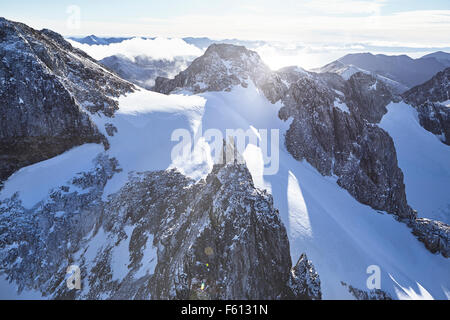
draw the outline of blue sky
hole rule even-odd
[[[262,10],[274,13],[283,13],[290,16],[306,10],[301,4],[311,2],[320,2],[320,0],[307,1],[291,0],[287,1],[259,0],[230,0],[226,1],[214,0],[172,0],[168,1],[136,0],[127,1],[119,0],[84,0],[80,1],[66,0],[55,1],[51,0],[23,0],[17,1],[1,0],[1,16],[21,17],[25,18],[57,20],[64,19],[65,9],[71,5],[79,5],[83,10],[83,14],[87,20],[108,21],[115,19],[122,21],[132,21],[138,17],[166,18],[191,14],[236,14],[248,12],[257,7]],[[388,1],[341,1],[347,3],[366,2],[370,5],[377,2],[381,4],[381,15],[390,14],[398,12],[418,10],[450,10],[450,0],[433,0],[429,1],[417,0],[390,0]],[[323,3],[337,2],[334,0]]]
[[[54,1],[44,0],[36,1],[28,0],[10,1],[0,0],[1,16],[26,23],[36,28],[49,28],[66,35],[84,35],[93,34],[106,36],[135,35],[179,37],[184,36],[206,36],[217,39],[228,38],[299,41],[322,43],[369,43],[416,47],[450,47],[450,0],[431,0],[427,1],[411,0],[288,0],[235,0],[221,1],[217,0],[127,1],[112,0]],[[76,5],[80,13],[80,24],[68,24],[72,11],[67,11],[71,5]]]

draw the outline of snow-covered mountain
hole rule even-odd
[[[26,68],[26,56],[40,66],[48,55],[56,57],[54,67],[41,71],[55,82],[60,81],[70,100],[51,105],[57,110],[76,105],[76,113],[54,112],[40,126],[57,138],[64,134],[54,123],[62,123],[72,114],[85,118],[97,141],[85,141],[65,149],[56,149],[53,154],[13,169],[0,192],[0,298],[150,299],[278,299],[425,298],[448,299],[450,292],[450,261],[448,196],[446,192],[450,186],[450,151],[418,117],[419,108],[405,97],[402,101],[380,78],[358,71],[346,79],[335,73],[313,73],[294,66],[272,72],[256,53],[241,46],[215,43],[174,78],[156,78],[155,92],[136,87],[109,71],[50,31],[37,31],[18,23],[2,20],[0,27],[0,51],[7,60],[17,56],[14,64],[0,63],[1,90],[8,79],[9,92],[20,91],[25,105],[17,109],[16,96],[0,95],[5,113],[18,115],[34,108],[32,101],[44,101],[58,95],[58,91],[38,86],[42,77],[29,77],[28,86],[10,80],[13,73]],[[220,162],[211,154],[213,142],[204,135],[209,129],[227,136],[227,129],[247,131],[249,141],[240,156],[232,143],[222,144],[222,155],[234,154],[234,159]],[[178,142],[172,134],[180,129],[194,137],[190,153],[172,153]],[[70,290],[66,285],[68,266],[78,266],[81,274],[81,290]],[[381,272],[381,289],[371,290],[366,286],[369,266],[378,266]],[[268,145],[279,154],[279,169],[268,174],[264,157]],[[275,130],[279,135],[265,137],[258,129]],[[35,44],[29,51],[17,49],[19,45]],[[45,99],[32,90],[35,86],[45,94]],[[13,129],[22,122],[10,123]],[[434,85],[446,85],[437,79]]]
[[[372,75],[372,76],[385,83],[390,89],[394,94],[400,94],[404,92],[409,89],[409,87],[397,81],[390,79],[375,72],[368,71],[351,64],[348,65],[338,60],[328,64],[321,68],[311,70],[320,73],[335,73],[347,80],[354,74],[360,72]]]
[[[107,141],[92,122],[89,113],[99,113],[110,117],[118,108],[116,97],[132,90],[133,86],[99,65],[83,52],[74,48],[59,35],[49,30],[36,31],[23,24],[11,22],[1,18],[0,23],[1,36],[0,57],[1,55],[0,70],[1,83],[0,90],[0,138],[2,142],[0,146],[0,183],[18,169],[24,166],[53,157],[75,146],[87,143],[104,143],[107,148]]]
[[[133,37],[100,37],[93,35],[88,35],[90,36],[82,37],[71,37],[67,38],[83,44],[94,45],[108,45],[114,43],[119,43],[132,38]]]
[[[391,56],[380,54],[374,55],[370,53],[363,53],[349,54],[317,70],[319,72],[336,72],[346,78],[360,69],[376,75],[387,82],[391,82],[397,90],[401,93],[414,86],[421,84],[430,79],[438,72],[450,66],[450,54],[443,52],[436,52],[417,59],[413,59],[405,55]]]

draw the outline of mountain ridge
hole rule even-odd
[[[58,34],[46,29],[37,31],[23,24],[0,18],[1,39],[0,54],[2,58],[0,65],[1,85],[0,100],[2,115],[0,119],[1,160],[0,165],[0,181],[4,180],[21,167],[53,157],[75,146],[88,142],[103,143],[107,148],[107,141],[92,122],[88,113],[99,112],[111,116],[117,108],[117,102],[111,97],[132,90],[133,86],[96,64],[95,60],[83,52],[74,48]],[[90,78],[91,84],[87,85]]]

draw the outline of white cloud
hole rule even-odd
[[[293,48],[287,49],[283,46],[283,42],[275,45],[270,44],[266,44],[255,49],[265,63],[273,70],[277,70],[283,67],[290,66],[299,66],[307,70],[320,67],[343,56],[344,55],[351,52],[359,52],[364,51],[365,47],[361,45],[305,45]]]
[[[261,40],[278,40],[302,42],[317,42],[323,44],[332,42],[349,43],[372,41],[382,41],[419,44],[423,46],[437,46],[445,47],[449,45],[448,30],[450,30],[450,10],[426,10],[406,11],[389,14],[378,14],[377,9],[382,8],[383,2],[379,1],[372,2],[366,7],[363,0],[339,0],[339,5],[333,5],[334,0],[315,0],[307,3],[301,3],[287,10],[272,12],[268,10],[257,12],[251,11],[247,14],[235,14],[225,13],[218,15],[189,14],[178,16],[171,16],[167,18],[137,17],[134,22],[102,22],[85,20],[81,20],[81,28],[74,34],[74,30],[67,30],[65,22],[45,20],[29,20],[17,19],[37,28],[49,28],[65,35],[95,34],[101,36],[148,36],[155,35],[163,37],[173,37],[180,38],[185,36],[202,37],[206,36],[215,39],[231,38]],[[340,12],[352,12],[355,14],[336,14]],[[317,9],[307,8],[308,5]]]
[[[108,56],[117,55],[122,55],[127,57],[133,61],[136,56],[143,55],[158,59],[174,60],[173,59],[178,56],[199,56],[203,54],[203,51],[194,46],[187,43],[181,39],[172,39],[157,37],[159,38],[153,39],[132,38],[119,43],[115,43],[108,45],[92,45],[82,44],[75,41],[69,40],[73,46],[83,50],[95,59],[100,60]]]
[[[384,0],[367,1],[359,0],[313,0],[306,3],[302,4],[305,8],[320,12],[325,15],[330,14],[350,15],[359,14],[375,14],[380,13],[380,9],[385,5],[386,1]]]
[[[274,71],[287,66],[299,66],[306,69],[310,69],[322,66],[326,63],[334,60],[342,56],[342,53],[337,54],[336,52],[324,52],[311,54],[307,52],[307,49],[303,49],[293,50],[288,52],[281,50],[269,45],[265,45],[255,49],[256,52],[260,55],[262,60]]]
[[[174,17],[167,19],[143,19],[142,24],[150,27],[154,32],[181,36],[206,36],[214,38],[230,38],[268,40],[283,40],[326,43],[333,42],[342,42],[346,43],[367,41],[372,40],[420,43],[437,46],[445,46],[449,45],[448,32],[450,28],[450,10],[422,10],[420,11],[408,11],[387,15],[374,14],[346,16],[333,15],[320,14],[311,15],[301,11],[296,15],[257,14],[208,16],[202,15],[189,15]],[[356,4],[355,11],[363,10]]]

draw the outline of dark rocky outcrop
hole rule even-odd
[[[450,68],[448,68],[436,74],[433,78],[421,85],[415,87],[404,93],[403,96],[404,100],[415,107],[418,113],[420,124],[427,130],[436,135],[440,136],[440,140],[445,144],[450,145],[450,108],[440,103],[441,102],[450,101]]]
[[[384,115],[387,111],[386,107],[394,98],[391,92],[385,84],[372,76],[361,72],[355,74],[346,81],[344,91],[347,104],[351,111],[371,123],[379,123]]]
[[[294,118],[286,134],[286,146],[289,152],[298,160],[305,159],[324,175],[336,175],[338,184],[349,191],[357,200],[374,208],[396,214],[400,217],[413,217],[413,212],[407,203],[403,180],[403,174],[398,167],[395,148],[391,138],[384,130],[369,122],[379,120],[386,111],[385,107],[391,98],[388,91],[379,83],[368,75],[357,73],[345,84],[344,96],[340,96],[328,87],[313,79],[304,78],[291,85],[283,101],[284,106],[280,110],[280,118],[286,120],[290,117]],[[340,103],[345,100],[349,113],[334,106],[336,101]],[[371,111],[366,111],[367,105],[371,106]],[[375,96],[382,91],[382,96]]]
[[[422,242],[423,242],[427,249],[434,253],[439,253],[448,259],[450,256],[450,226],[442,222],[434,220],[423,218],[419,218],[410,221],[409,224],[413,231],[411,232]]]
[[[438,103],[433,103],[427,102],[416,107],[419,117],[419,121],[423,128],[438,136],[443,143],[450,145],[450,108]]]
[[[450,67],[444,70],[439,72],[430,79],[422,84],[416,86],[412,88],[406,92],[402,95],[405,101],[410,104],[417,106],[423,104],[427,102],[441,102],[445,101],[450,100]]]
[[[101,112],[110,117],[118,107],[117,101],[112,98],[132,90],[132,86],[98,65],[94,60],[81,51],[74,48],[59,35],[49,30],[37,31],[22,24],[0,18],[0,183],[21,167],[53,157],[75,146],[90,142],[103,143],[107,146],[107,142],[90,119],[89,112]]]
[[[290,286],[292,290],[293,296],[296,299],[303,299],[320,300],[322,299],[322,295],[320,287],[320,278],[310,260],[308,260],[306,254],[302,254],[299,259],[296,265],[292,267],[291,272],[290,282]]]

